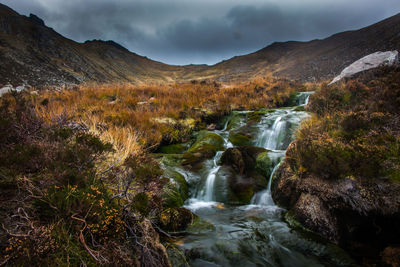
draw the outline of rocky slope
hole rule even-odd
[[[201,65],[173,66],[153,61],[131,52],[112,41],[103,41],[97,40],[78,43],[64,37],[45,25],[43,21],[34,15],[27,17],[21,15],[4,5],[0,4],[0,86],[11,83],[15,86],[25,82],[31,85],[76,84],[89,81],[102,82],[132,82],[136,83],[182,81],[211,79],[221,81],[237,81],[250,79],[256,76],[270,74],[286,78],[309,81],[333,78],[347,65],[364,56],[379,51],[400,50],[400,14],[363,29],[355,31],[343,32],[322,40],[315,40],[308,42],[293,42],[275,43],[251,54],[232,58],[212,66]]]
[[[159,63],[133,53],[112,41],[104,41],[96,40],[78,43],[64,37],[45,25],[41,19],[32,14],[28,17],[21,15],[4,5],[0,4],[0,85],[4,85],[9,82],[15,86],[23,83],[33,85],[45,85],[78,84],[85,81],[106,82],[137,82],[170,81],[175,79],[176,72],[182,68]]]

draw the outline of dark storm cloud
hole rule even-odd
[[[237,55],[251,52],[264,47],[274,41],[301,40],[309,40],[317,38],[323,38],[340,31],[360,28],[400,12],[400,0],[355,0],[350,2],[342,0],[330,1],[306,0],[302,1],[288,0],[275,1],[249,0],[245,2],[236,0],[206,0],[198,1],[176,0],[116,0],[112,1],[104,0],[6,0],[1,2],[10,6],[23,14],[35,13],[44,19],[47,25],[54,28],[62,34],[77,41],[84,41],[88,39],[111,39],[120,43],[132,51],[154,59],[173,64],[212,63]]]

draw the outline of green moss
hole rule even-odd
[[[158,152],[166,154],[180,154],[184,152],[187,148],[187,146],[183,144],[172,144],[174,145],[161,146],[158,151]]]
[[[252,143],[253,137],[244,133],[236,132],[230,132],[229,135],[229,140],[233,145],[238,146],[247,146],[252,145]]]
[[[200,218],[201,217],[196,217],[193,221],[193,223],[187,228],[187,232],[189,233],[198,235],[199,234],[204,234],[206,233],[215,231],[215,226],[207,221]]]
[[[260,122],[262,117],[264,117],[267,112],[268,114],[268,111],[263,109],[264,110],[255,111],[249,114],[248,119],[248,124],[249,122],[256,123]]]
[[[258,155],[256,159],[256,163],[255,168],[257,172],[263,176],[268,178],[270,175],[274,164],[270,159],[268,153],[269,152],[263,152]]]
[[[305,111],[305,106],[298,106],[293,110],[296,111]]]
[[[189,196],[189,191],[187,181],[186,181],[184,176],[178,172],[174,170],[168,169],[166,169],[164,175],[165,173],[165,176],[171,179],[177,184],[177,188],[184,202]]]
[[[181,193],[178,188],[178,187],[171,183],[170,183],[163,187],[163,192],[162,196],[163,200],[163,208],[165,209],[174,208],[178,208],[184,205],[184,201],[182,198]]]
[[[223,150],[224,146],[224,141],[222,137],[217,134],[213,133],[205,132],[200,132],[195,143],[190,147],[188,151],[183,154],[183,159],[182,164],[185,165],[199,165],[196,167],[201,168],[201,163],[206,159],[212,158],[216,153],[218,151]]]
[[[247,114],[243,113],[241,113],[233,112],[230,118],[228,119],[229,121],[226,129],[229,130],[233,129],[239,126],[241,123],[242,122],[246,120]]]
[[[206,145],[210,145],[214,146],[217,150],[221,150],[223,149],[224,141],[222,137],[215,133],[206,132],[205,134],[204,132],[199,134],[195,143],[190,147],[188,151],[191,152],[201,149]]]
[[[174,166],[178,167],[182,165],[181,164],[183,156],[182,154],[166,154],[168,155],[164,155],[161,160],[161,163],[167,166]]]

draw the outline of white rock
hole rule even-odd
[[[9,85],[7,85],[3,87],[0,89],[0,98],[3,94],[11,92],[13,89],[13,87]]]
[[[14,89],[18,92],[22,92],[21,91],[25,90],[25,86],[18,86]]]
[[[395,65],[399,63],[399,55],[398,51],[387,51],[385,52],[376,52],[372,54],[366,56],[356,61],[347,67],[341,72],[339,76],[335,77],[329,84],[330,85],[337,82],[342,79],[346,77],[350,77],[355,74],[364,71],[384,65],[390,66]]]

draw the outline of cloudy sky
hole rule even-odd
[[[302,41],[327,37],[335,33],[363,27],[400,12],[400,0],[232,0],[0,0],[0,2],[9,6],[18,12],[25,15],[33,13],[44,19],[46,24],[67,37],[80,42],[90,39],[114,40],[134,52],[156,60],[171,64],[212,64],[231,57],[256,51],[275,41],[302,40]]]

